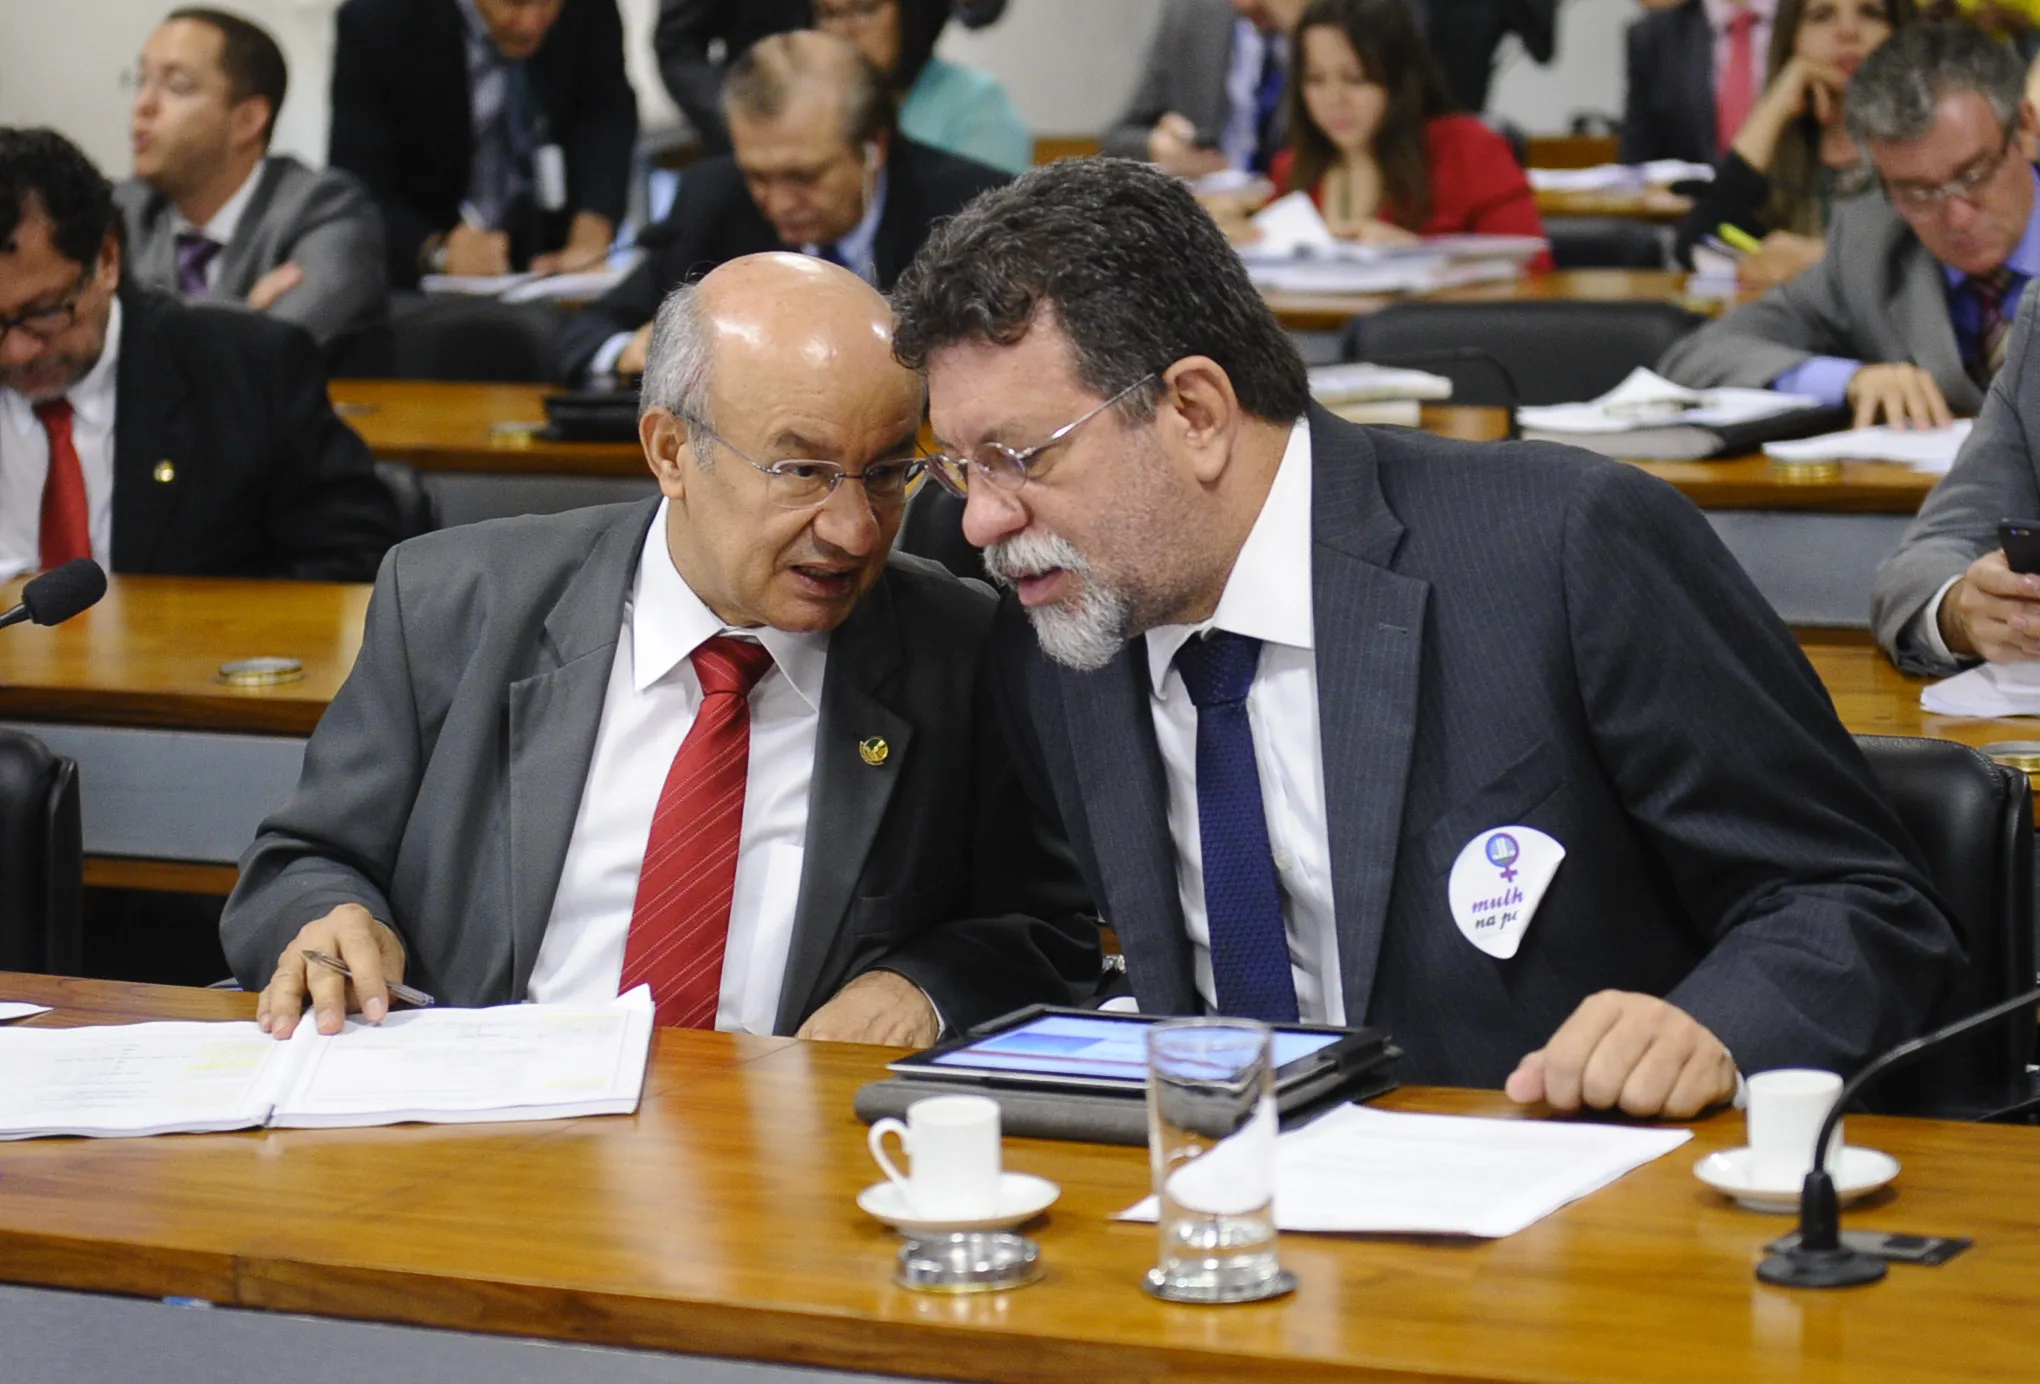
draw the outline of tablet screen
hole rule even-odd
[[[1090,1016],[1048,1015],[928,1060],[932,1066],[1067,1076],[1145,1084],[1147,1023]],[[1275,1063],[1278,1069],[1340,1041],[1341,1034],[1277,1031],[1273,1035]]]

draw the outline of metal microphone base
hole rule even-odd
[[[1818,1250],[1796,1249],[1766,1257],[1756,1269],[1760,1281],[1780,1286],[1812,1288],[1832,1288],[1864,1285],[1886,1277],[1887,1265],[1883,1259],[1844,1248]]]

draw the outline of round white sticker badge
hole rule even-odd
[[[1455,923],[1474,947],[1503,960],[1515,956],[1528,925],[1566,853],[1562,845],[1548,834],[1531,827],[1514,825],[1495,828],[1475,836],[1460,852],[1450,873],[1448,899]]]

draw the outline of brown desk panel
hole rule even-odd
[[[368,380],[335,380],[328,391],[342,417],[359,432],[377,457],[429,470],[647,479],[649,471],[637,443],[566,443],[549,441],[535,435],[547,420],[542,400],[555,389],[547,385]]]
[[[1851,1141],[1893,1152],[1905,1169],[1894,1189],[1846,1217],[1855,1226],[1976,1235],[1978,1247],[1937,1269],[1895,1267],[1882,1285],[1822,1295],[1763,1287],[1751,1274],[1761,1246],[1790,1222],[1736,1210],[1690,1175],[1701,1153],[1741,1142],[1742,1120],[1728,1114],[1700,1123],[1693,1143],[1517,1235],[1497,1242],[1286,1236],[1282,1251],[1302,1288],[1278,1303],[1215,1309],[1155,1303],[1135,1286],[1154,1254],[1154,1229],[1108,1219],[1148,1188],[1142,1150],[1009,1140],[1007,1166],[1056,1179],[1063,1197],[1033,1228],[1049,1271],[1040,1286],[982,1298],[929,1298],[889,1284],[895,1238],[854,1208],[854,1191],[876,1179],[849,1098],[891,1054],[879,1049],[665,1030],[656,1037],[644,1108],[633,1117],[512,1125],[285,1132],[0,1144],[0,1279],[89,1290],[200,1297],[257,1308],[648,1347],[823,1367],[1003,1381],[1313,1379],[1715,1384],[1742,1378],[1829,1384],[2030,1379],[2040,1286],[2040,1130],[1852,1117]],[[0,995],[61,1005],[52,1022],[248,1014],[252,997],[1,975]],[[1384,1104],[1433,1112],[1506,1113],[1494,1093],[1412,1089]]]

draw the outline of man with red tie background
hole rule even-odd
[[[457,1004],[602,1000],[648,982],[660,1024],[914,1045],[1029,1003],[1080,1001],[1098,980],[1097,925],[1058,826],[1028,803],[992,715],[985,651],[995,606],[988,590],[891,550],[913,476],[923,390],[890,356],[890,312],[880,295],[842,267],[776,252],[735,260],[669,297],[658,313],[645,375],[639,434],[664,499],[468,526],[400,545],[381,570],[356,667],[310,742],[298,794],[258,835],[221,923],[224,950],[244,985],[263,986],[260,1019],[278,1037],[293,1031],[309,998],[321,1031],[335,1031],[348,1007],[380,1019],[394,978]],[[304,963],[307,948],[342,956],[355,981]]]
[[[395,535],[395,513],[365,444],[333,414],[314,341],[297,326],[253,314],[185,306],[161,295],[122,288],[123,255],[111,185],[76,147],[50,130],[0,128],[0,576],[90,556],[116,571],[365,581]]]
[[[1676,0],[1655,4],[1645,0],[1649,11],[1630,25],[1626,40],[1626,100],[1620,138],[1620,159],[1628,164],[1669,158],[1711,164],[1726,150],[1761,92],[1777,0]]]

